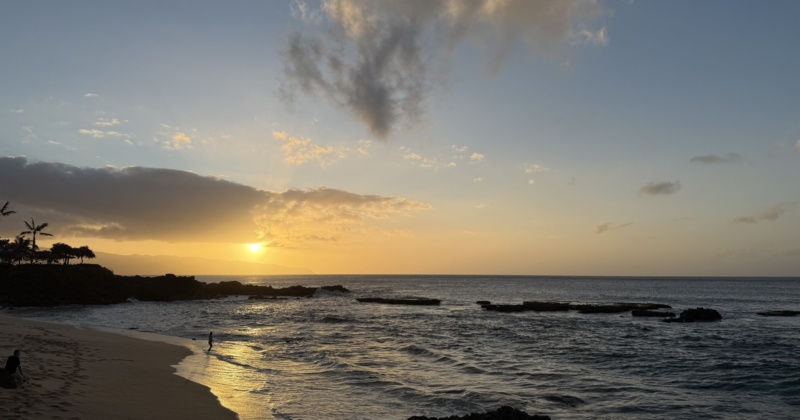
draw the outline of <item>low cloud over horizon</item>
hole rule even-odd
[[[362,195],[325,187],[309,190],[266,191],[217,178],[180,170],[138,167],[83,168],[64,163],[30,162],[24,157],[0,157],[0,176],[4,183],[2,202],[10,201],[10,208],[25,219],[35,217],[38,223],[49,222],[51,232],[64,236],[93,237],[121,240],[154,240],[170,242],[217,242],[240,243],[261,240],[272,242],[277,246],[300,246],[305,242],[317,240],[338,240],[346,235],[364,232],[370,221],[397,215],[407,215],[430,208],[427,204],[401,197]],[[7,235],[16,233],[7,217],[0,226]]]

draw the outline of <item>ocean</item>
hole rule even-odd
[[[180,375],[209,386],[223,404],[237,412],[242,419],[404,419],[414,415],[445,416],[487,411],[506,405],[557,419],[710,419],[800,419],[800,317],[763,317],[755,313],[770,310],[800,310],[800,279],[748,278],[609,278],[497,276],[197,276],[198,280],[209,282],[232,280],[275,287],[343,285],[352,293],[318,291],[314,297],[279,300],[248,300],[244,297],[184,302],[132,302],[119,305],[16,309],[17,316],[86,326],[151,332],[189,339],[196,352],[177,366]],[[670,304],[675,312],[697,307],[717,309],[724,319],[709,323],[664,323],[661,319],[633,317],[629,314],[582,314],[575,311],[504,313],[486,311],[474,302],[480,300],[502,303],[542,300],[594,303],[643,302]],[[417,297],[442,299],[441,306],[404,306],[358,303],[356,297]],[[206,353],[208,332],[213,331],[216,342],[212,351]]]

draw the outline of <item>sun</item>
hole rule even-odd
[[[247,246],[250,252],[255,253],[257,253],[261,248],[261,244],[259,243],[250,243],[252,244],[248,244]]]

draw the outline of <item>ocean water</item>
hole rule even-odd
[[[243,277],[197,276],[203,282],[230,280],[280,287],[299,284],[304,286],[345,285],[352,293],[319,292],[312,298],[277,300],[249,300],[245,298],[167,303],[135,302],[120,305],[16,310],[15,315],[80,325],[155,332],[189,339],[196,352],[178,366],[178,374],[211,387],[220,400],[244,419],[404,419],[413,415],[444,416],[490,410],[505,405],[558,419],[653,419],[676,418],[732,419],[800,419],[800,317],[761,317],[755,312],[781,309],[800,310],[800,279],[499,277],[485,276],[293,276]],[[686,308],[703,307],[717,309],[724,316],[721,322],[680,324],[622,314],[580,314],[574,311],[546,313],[501,313],[482,310],[476,300],[489,300],[493,303],[520,303],[524,300],[552,300],[578,302],[649,302],[670,304],[677,313]],[[442,299],[442,306],[422,307],[357,303],[356,297],[421,297]],[[213,331],[216,341],[213,351],[206,353],[208,331]]]

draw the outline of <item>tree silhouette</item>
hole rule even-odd
[[[37,233],[41,235],[47,236],[51,236],[53,235],[42,231],[48,226],[48,223],[43,223],[37,226],[33,218],[31,218],[31,222],[29,223],[25,220],[25,224],[28,230],[21,232],[20,235],[32,235],[32,251],[38,249],[36,242],[36,237]]]
[[[81,259],[80,263],[83,264],[83,260],[84,258],[91,259],[95,258],[96,256],[92,250],[87,246],[82,246],[74,250],[76,256]]]
[[[32,255],[32,251],[30,248],[31,240],[21,236],[17,236],[14,241],[11,245],[11,249],[12,261],[14,261],[19,265],[21,264],[22,260],[31,255]]]
[[[55,259],[62,261],[62,264],[69,265],[69,260],[77,256],[77,249],[74,248],[64,243],[59,242],[52,245],[50,250],[53,255]]]

